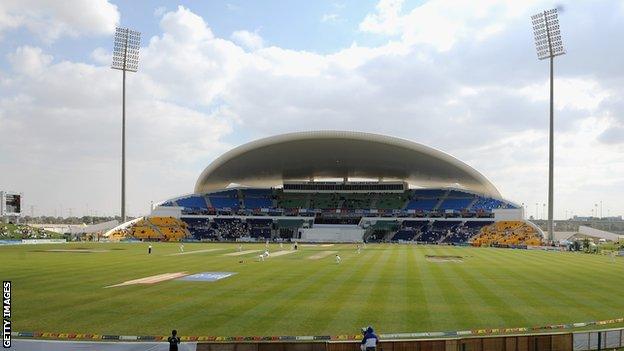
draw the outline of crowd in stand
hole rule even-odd
[[[247,224],[241,221],[235,220],[230,221],[214,221],[214,233],[219,237],[225,240],[234,240],[241,237],[249,236],[249,228]]]
[[[483,228],[478,235],[473,238],[472,243],[475,246],[491,246],[504,247],[527,246],[537,246],[542,244],[542,240],[537,231],[537,230],[526,223],[521,221],[500,221]]]
[[[52,234],[48,232],[43,229],[33,227],[25,225],[0,225],[0,239],[42,239],[51,238]]]
[[[430,217],[486,217],[495,208],[511,208],[515,206],[507,202],[456,190],[430,189],[409,190],[402,193],[296,193],[284,192],[278,189],[233,189],[214,193],[201,195],[195,195],[164,203],[163,206],[181,206],[183,214],[210,215],[218,214],[261,215],[271,212],[278,212],[282,215],[299,215],[292,210],[306,209],[304,213],[315,210],[320,212],[339,209],[344,213],[350,213],[368,211],[370,216],[383,216],[386,210],[398,211],[407,217],[420,217],[424,214]]]

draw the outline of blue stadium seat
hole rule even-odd
[[[196,195],[184,198],[183,198],[176,200],[176,202],[179,206],[187,208],[196,209],[207,209],[207,205],[205,200],[203,196],[199,195]]]
[[[436,199],[412,199],[414,200],[410,200],[406,208],[406,209],[411,210],[415,210],[432,211],[435,206],[438,202],[440,200]]]
[[[411,229],[401,229],[393,236],[392,241],[412,241],[417,233],[415,230]]]
[[[192,235],[194,239],[200,240],[205,239],[209,239],[213,240],[217,238],[211,225],[209,219],[199,218],[186,218],[184,217],[180,219],[185,222],[188,226],[188,230]]]
[[[232,209],[238,209],[240,206],[239,202],[237,198],[227,197],[217,197],[209,196],[210,203],[211,203],[214,208],[223,209],[227,208]]]
[[[463,198],[459,199],[453,198],[446,198],[439,207],[438,209],[441,210],[450,210],[461,211],[467,208],[474,200],[473,198]]]
[[[470,209],[474,211],[480,211],[478,210],[486,211],[490,211],[494,209],[503,208],[517,208],[510,204],[497,199],[479,197],[476,202],[472,205]]]
[[[245,208],[250,209],[267,208],[272,208],[273,206],[273,202],[271,199],[267,198],[258,198],[246,197],[244,200]]]

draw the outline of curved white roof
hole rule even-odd
[[[195,187],[196,194],[222,189],[233,183],[247,186],[262,187],[271,187],[280,186],[286,180],[307,180],[317,178],[367,178],[393,180],[404,180],[413,186],[430,188],[451,187],[460,188],[500,199],[500,193],[490,181],[475,169],[450,155],[430,147],[403,139],[370,133],[341,131],[312,131],[283,134],[253,141],[235,148],[225,153],[206,167],[197,180]]]

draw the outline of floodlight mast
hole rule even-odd
[[[553,208],[554,186],[554,86],[554,57],[565,54],[561,37],[558,18],[557,9],[551,9],[535,15],[531,17],[533,25],[535,41],[538,58],[541,60],[546,58],[550,58],[550,116],[549,139],[549,177],[548,200],[548,238],[550,241],[554,240]]]
[[[122,222],[126,222],[125,193],[125,105],[125,89],[126,71],[135,72],[138,70],[138,66],[140,42],[141,33],[130,29],[117,27],[115,33],[113,54],[113,58],[111,68],[121,70],[122,72],[122,163],[121,186],[121,216]]]

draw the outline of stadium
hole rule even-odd
[[[1,72],[0,125],[2,129],[0,199],[0,259],[3,276],[3,348],[15,350],[78,351],[356,351],[624,351],[624,224],[621,203],[624,166],[620,96],[621,66],[604,59],[622,56],[608,40],[623,28],[620,2],[569,2],[539,11],[534,3],[483,1],[470,2],[381,0],[370,2],[147,2],[104,0],[59,6],[53,1],[0,3],[0,39],[6,39]],[[550,77],[529,64],[529,15],[538,60],[548,60]],[[425,143],[473,153],[487,164],[479,168]],[[569,59],[561,35],[559,12],[574,23]],[[566,59],[555,105],[555,60]],[[110,54],[102,40],[114,35]],[[546,128],[547,89],[550,109]]]
[[[150,214],[119,225],[98,242],[55,244],[0,246],[1,257],[14,257],[5,264],[15,288],[14,310],[21,316],[13,324],[14,336],[28,347],[48,348],[47,339],[90,342],[115,341],[115,350],[157,347],[172,327],[178,329],[187,350],[358,350],[359,328],[372,324],[381,337],[383,350],[583,350],[594,344],[620,345],[622,329],[610,329],[596,334],[583,331],[590,327],[615,328],[624,325],[620,278],[624,272],[620,257],[565,252],[554,246],[548,246],[541,230],[523,217],[522,207],[503,198],[493,183],[469,165],[441,151],[406,140],[375,134],[335,131],[315,131],[280,135],[254,141],[232,149],[207,166],[198,178],[193,193],[168,199],[154,206]]]
[[[280,135],[254,141],[231,150],[214,161],[200,175],[195,185],[194,193],[167,200],[157,205],[149,218],[138,220],[109,233],[116,240],[128,236],[140,239],[170,241],[190,238],[202,241],[253,241],[276,240],[315,242],[414,242],[433,244],[461,244],[515,246],[540,245],[543,237],[541,229],[524,219],[522,207],[504,199],[494,185],[479,172],[461,161],[441,151],[406,140],[375,134],[340,131],[315,131]]]

